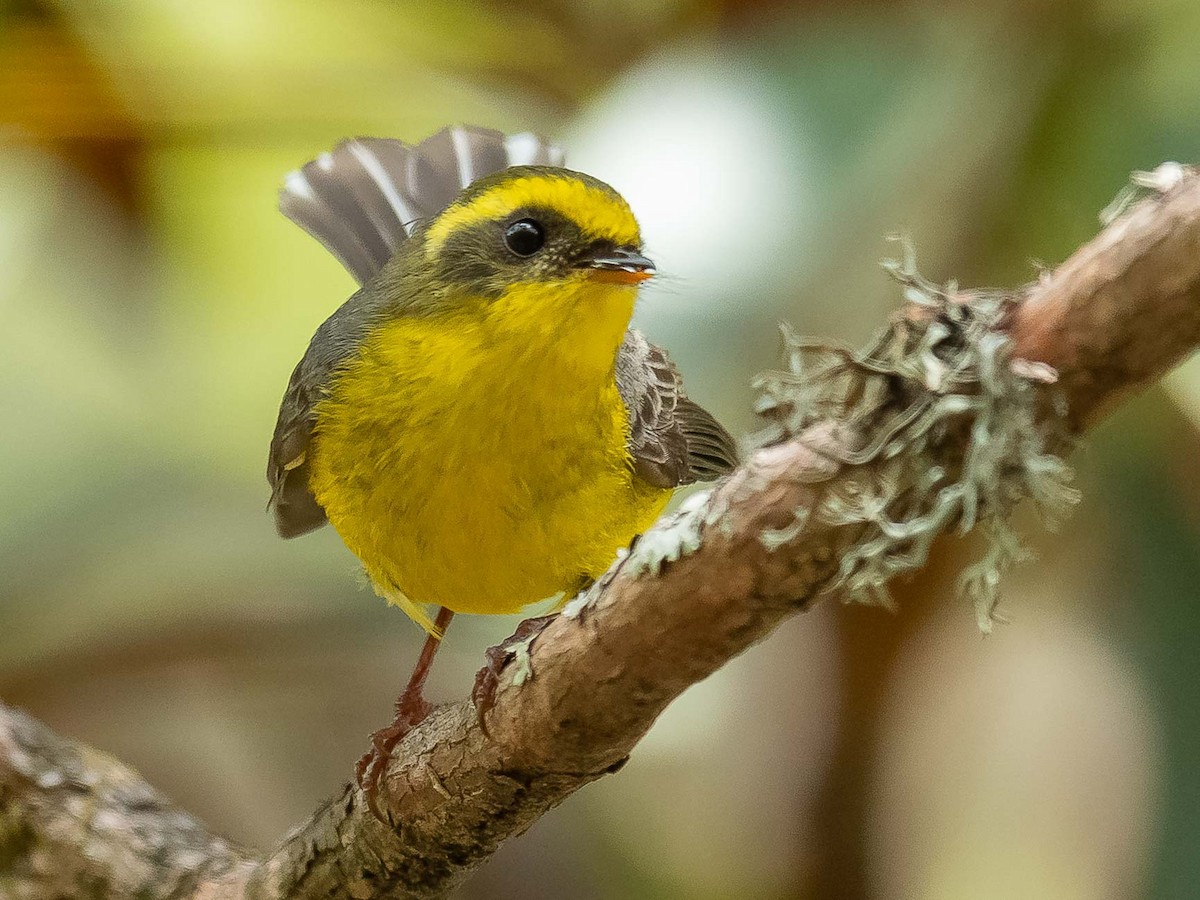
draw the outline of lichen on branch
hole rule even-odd
[[[1061,416],[1045,417],[1039,392],[1053,389],[1056,373],[1049,366],[1016,358],[1004,326],[1015,299],[1011,294],[986,290],[961,291],[953,281],[941,287],[919,275],[912,247],[905,242],[901,259],[885,261],[884,267],[901,287],[906,306],[861,351],[801,337],[784,325],[786,371],[766,372],[755,381],[760,394],[756,409],[769,423],[755,438],[760,447],[800,438],[816,426],[828,423],[842,439],[835,461],[855,469],[852,475],[834,480],[816,507],[798,509],[793,524],[760,536],[768,549],[797,537],[812,516],[828,526],[861,526],[859,536],[841,555],[838,576],[828,587],[846,601],[892,606],[888,584],[893,577],[924,565],[935,537],[952,528],[962,535],[978,528],[986,537],[986,552],[960,576],[960,591],[973,602],[979,628],[987,633],[997,619],[998,583],[1003,570],[1029,555],[1011,523],[1011,512],[1022,499],[1031,499],[1047,525],[1056,525],[1079,496],[1071,485],[1072,471],[1057,451],[1069,445]]]

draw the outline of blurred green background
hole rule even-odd
[[[223,834],[265,848],[348,778],[370,731],[384,723],[423,635],[361,586],[355,562],[330,530],[291,543],[277,540],[266,512],[265,453],[282,388],[313,330],[353,289],[349,275],[274,209],[282,175],[349,134],[421,138],[452,121],[555,134],[568,146],[568,162],[614,184],[632,203],[665,277],[645,292],[637,320],[681,365],[693,395],[741,432],[751,428],[749,378],[775,359],[780,318],[811,334],[863,339],[899,301],[876,264],[893,230],[913,236],[926,275],[973,284],[1019,285],[1097,231],[1096,215],[1135,169],[1200,157],[1200,6],[1193,0],[954,0],[947,2],[660,0],[514,2],[274,0],[0,0],[0,695],[69,734],[117,754]],[[792,622],[672,706],[620,775],[590,787],[502,850],[462,892],[463,898],[1102,898],[1194,896],[1200,883],[1199,484],[1200,368],[1192,364],[1106,422],[1076,457],[1086,499],[1061,535],[1034,537],[1041,559],[1008,580],[1004,608],[1014,622],[984,641],[951,586],[969,546],[946,542],[927,571],[897,588],[900,613],[827,605]],[[431,679],[434,698],[465,696],[484,647],[508,634],[517,620],[466,619],[452,631]]]

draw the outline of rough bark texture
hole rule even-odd
[[[6,900],[37,900],[62,897],[196,897],[202,885],[246,865],[245,855],[205,830],[199,823],[167,802],[131,770],[106,754],[62,739],[30,717],[0,704],[0,896]]]
[[[761,450],[710,496],[705,516],[678,519],[653,531],[605,583],[507,654],[483,724],[471,700],[440,707],[398,746],[386,777],[382,803],[397,827],[385,827],[368,812],[357,789],[348,787],[260,861],[227,845],[162,800],[134,774],[107,756],[64,742],[19,713],[0,707],[0,896],[20,899],[56,897],[409,898],[441,896],[469,875],[502,841],[527,829],[539,816],[585,784],[617,769],[670,701],[822,595],[836,573],[840,552],[857,537],[856,525],[832,525],[814,515],[786,541],[762,541],[763,532],[786,527],[855,475],[855,467],[833,461],[860,445],[830,427],[817,427],[783,444]],[[1142,201],[1056,270],[1022,293],[1008,321],[1016,356],[1054,366],[1067,399],[1069,427],[1079,432],[1121,396],[1147,384],[1200,345],[1200,177],[1181,168],[1159,194]],[[672,545],[689,550],[655,572],[644,571]]]

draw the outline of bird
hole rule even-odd
[[[562,148],[540,137],[455,124],[414,145],[390,138],[350,138],[284,178],[279,210],[332,252],[361,286],[317,330],[287,383],[269,448],[267,474],[276,529],[286,539],[307,533],[329,522],[360,561],[375,591],[425,629],[425,644],[390,725],[376,732],[355,774],[374,811],[381,775],[398,741],[432,710],[422,690],[439,643],[454,613],[507,614],[549,597],[570,595],[597,579],[631,541],[654,523],[677,487],[722,476],[738,464],[737,442],[713,416],[686,396],[680,374],[666,353],[629,325],[640,286],[656,274],[629,203],[607,183],[566,167]]]

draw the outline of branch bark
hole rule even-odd
[[[248,898],[427,898],[445,895],[499,846],[582,786],[618,769],[668,702],[823,595],[837,573],[840,554],[856,536],[855,525],[833,525],[814,515],[791,538],[768,549],[760,536],[795,523],[797,509],[815,509],[830,490],[844,489],[856,467],[835,461],[853,449],[836,428],[822,426],[756,453],[708,499],[722,516],[696,523],[695,547],[654,574],[620,564],[593,594],[504,655],[490,709],[481,717],[471,699],[440,707],[398,746],[384,781],[382,804],[396,825],[388,828],[370,815],[357,789],[349,786],[260,860],[211,836],[114,759],[60,740],[22,714],[0,707],[0,894],[20,900],[62,896]],[[1142,200],[1054,271],[1020,293],[1007,323],[1015,356],[1053,366],[1068,403],[1068,428],[1078,434],[1122,397],[1154,380],[1200,345],[1200,176],[1181,167],[1159,193]],[[672,528],[668,523],[646,537],[652,543]]]

